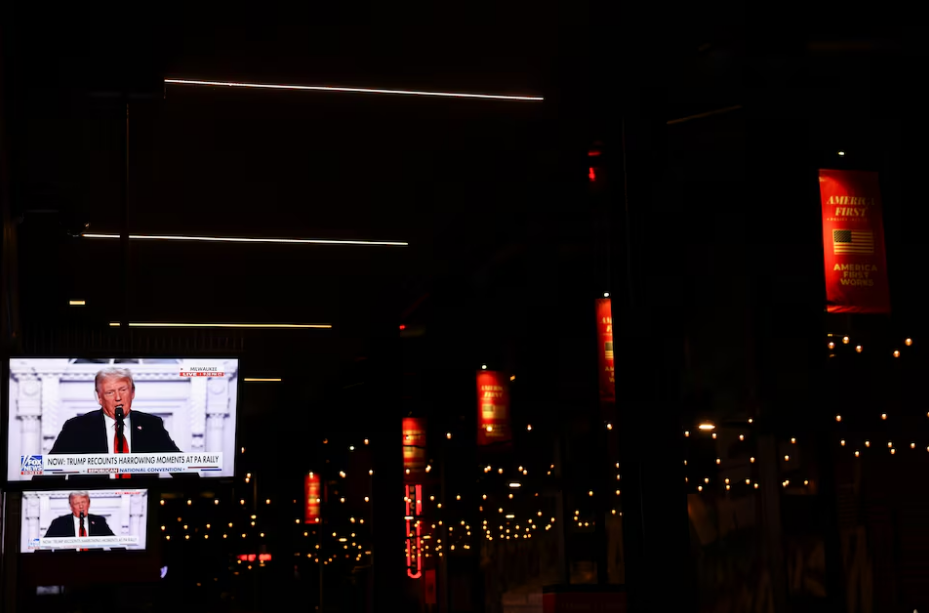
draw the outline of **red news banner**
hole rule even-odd
[[[819,175],[822,209],[825,277],[826,281],[827,309],[828,313],[857,313],[890,314],[890,307],[881,201],[877,172],[820,169]]]

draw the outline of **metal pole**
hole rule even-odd
[[[438,598],[439,606],[439,613],[448,613],[451,611],[450,602],[450,592],[448,582],[448,531],[446,522],[442,521],[439,532],[440,537],[442,541],[442,555],[439,559],[439,578],[438,582],[439,590]],[[446,507],[446,457],[447,453],[444,446],[441,446],[440,485],[440,500],[443,511]]]

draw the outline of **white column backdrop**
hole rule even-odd
[[[137,495],[131,495],[115,490],[109,491],[90,491],[91,501],[89,514],[103,516],[116,536],[133,535],[140,537],[138,549],[144,549],[146,544],[147,506],[147,490]],[[43,537],[54,519],[60,516],[72,514],[69,504],[70,490],[50,492],[23,492],[23,520],[21,540],[21,552],[30,552],[28,545],[33,539]]]
[[[20,480],[20,455],[47,454],[66,420],[98,409],[94,388],[94,377],[99,370],[108,366],[124,367],[131,370],[136,384],[136,396],[131,408],[161,417],[171,437],[182,451],[224,452],[224,471],[214,476],[232,476],[235,457],[235,414],[238,370],[236,360],[179,359],[169,363],[116,364],[76,363],[71,358],[13,358],[10,365],[8,475],[9,480]],[[214,366],[222,368],[225,376],[221,378],[197,377],[179,378],[180,366]]]

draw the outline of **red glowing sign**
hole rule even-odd
[[[598,341],[599,385],[601,400],[607,402],[615,402],[615,386],[613,336],[611,302],[610,297],[596,300]]]
[[[273,555],[269,553],[256,554],[252,554],[242,554],[238,555],[238,559],[244,562],[255,562],[257,558],[258,562],[264,562],[271,561]]]
[[[426,420],[421,418],[403,418],[402,426],[403,438],[403,458],[405,477],[406,481],[416,481],[421,479],[426,465]]]
[[[311,472],[305,477],[305,524],[315,524],[320,522],[321,481],[318,474]]]
[[[406,553],[408,576],[415,579],[422,578],[423,572],[421,522],[419,518],[422,513],[422,485],[405,485],[406,525]]]

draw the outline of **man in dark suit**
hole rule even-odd
[[[160,417],[132,410],[131,406],[135,396],[135,386],[131,371],[125,368],[105,368],[97,373],[95,380],[95,390],[101,409],[67,420],[49,453],[55,454],[110,453],[151,453],[180,451],[164,427],[163,421]]]
[[[115,536],[103,516],[89,514],[90,500],[89,492],[83,491],[74,491],[69,496],[69,503],[71,510],[71,514],[60,516],[53,520],[45,534],[45,538],[55,538],[89,536]]]

